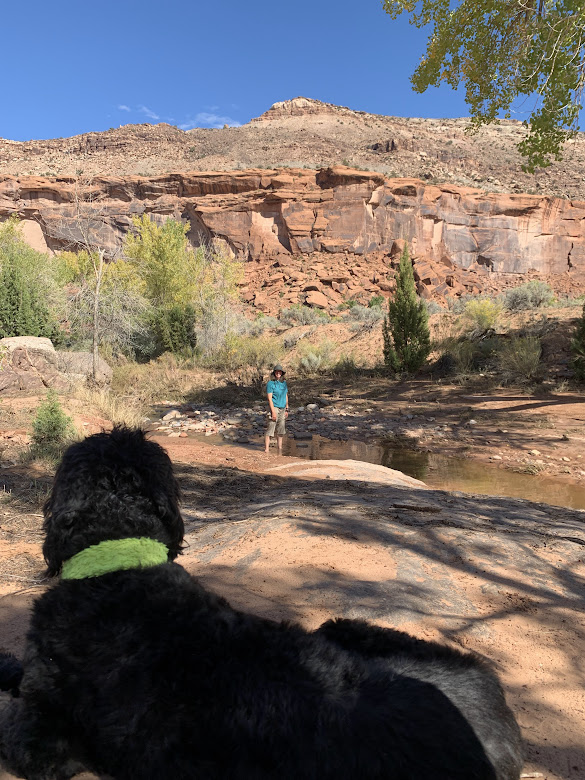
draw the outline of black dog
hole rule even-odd
[[[494,673],[476,657],[357,621],[329,621],[314,633],[233,610],[226,601],[208,592],[173,561],[182,547],[183,524],[179,510],[179,491],[167,453],[137,430],[117,429],[110,434],[98,434],[72,446],[63,457],[45,513],[45,556],[50,573],[62,578],[36,602],[29,632],[20,697],[9,702],[0,716],[0,756],[7,769],[30,780],[67,779],[83,768],[121,780],[320,780],[324,779],[459,780],[517,780],[522,763],[519,730]]]

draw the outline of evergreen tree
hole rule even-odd
[[[573,338],[571,344],[571,350],[574,356],[572,363],[573,370],[577,379],[581,380],[585,379],[585,305],[584,303],[582,315],[573,334]]]
[[[25,277],[18,263],[5,258],[0,275],[0,338],[15,336],[45,336],[50,338],[55,335],[56,329],[48,311],[42,300],[41,293],[33,281]]]
[[[47,392],[46,398],[38,408],[32,424],[33,430],[32,436],[31,451],[33,455],[38,456],[59,457],[75,435],[75,431],[72,419],[63,411],[56,392],[52,389]]]
[[[56,265],[53,258],[35,251],[25,243],[20,232],[18,220],[12,217],[0,225],[0,338],[15,336],[43,336],[58,340],[61,336],[57,321],[61,307],[61,296],[56,278]]]
[[[430,352],[430,334],[428,324],[428,314],[425,306],[416,293],[414,276],[407,245],[405,245],[400,261],[394,298],[389,301],[389,309],[383,325],[384,355],[384,363],[396,373],[404,371],[413,372],[419,369],[425,362]]]

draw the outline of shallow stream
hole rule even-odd
[[[471,459],[455,458],[437,454],[354,441],[334,441],[315,436],[311,441],[305,442],[286,437],[283,454],[308,459],[352,459],[379,464],[402,472],[438,489],[451,490],[490,495],[498,495],[519,498],[577,509],[585,509],[585,487],[541,475],[520,474]]]

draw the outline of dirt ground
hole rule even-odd
[[[364,474],[364,464],[324,465],[319,473],[310,473],[313,464],[233,446],[214,447],[204,441],[158,437],[174,460],[183,488],[188,548],[181,563],[240,608],[277,619],[293,619],[311,628],[331,616],[360,617],[477,651],[495,662],[527,742],[527,775],[555,780],[585,778],[585,710],[583,649],[585,637],[585,515],[580,512],[521,501],[422,490],[413,484],[388,486],[375,470]],[[433,425],[447,426],[442,437],[421,435],[418,446],[445,453],[462,454],[485,461],[502,452],[497,468],[520,468],[542,459],[542,473],[581,483],[581,443],[585,437],[585,404],[580,394],[568,392],[538,397],[502,391],[488,394],[423,381],[390,387],[374,377],[366,384],[342,385],[336,380],[306,380],[295,387],[298,404],[327,393],[350,411],[375,407],[382,417],[414,415],[406,424],[423,428],[425,418],[434,417]],[[41,464],[0,466],[0,558],[0,645],[21,653],[32,600],[47,587],[41,553],[41,509],[50,484],[50,473]],[[14,440],[26,431],[27,420],[38,399],[2,399],[0,425],[5,432],[3,462],[18,448]],[[78,424],[90,433],[108,423],[72,402]]]

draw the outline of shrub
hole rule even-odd
[[[60,340],[61,334],[55,317],[46,302],[54,302],[59,296],[56,290],[55,267],[51,258],[33,250],[23,240],[16,220],[11,219],[0,226],[0,338],[14,336],[46,336],[56,341]]]
[[[302,374],[311,374],[321,369],[325,368],[330,364],[332,353],[336,345],[330,339],[323,339],[318,345],[306,343],[303,343],[297,371]]]
[[[64,413],[55,390],[49,390],[46,398],[39,407],[32,423],[33,430],[31,452],[35,456],[46,456],[52,458],[59,457],[73,437],[75,433],[72,420]]]
[[[209,355],[205,363],[216,370],[230,371],[249,366],[259,370],[275,364],[278,360],[283,346],[271,337],[263,337],[253,338],[232,333],[228,335],[222,348]]]
[[[503,343],[499,351],[498,358],[499,367],[507,381],[523,383],[532,381],[537,378],[540,372],[541,342],[536,336],[518,336]]]
[[[429,316],[435,314],[444,312],[444,309],[436,301],[430,300],[424,300],[423,302]]]
[[[298,371],[302,374],[309,374],[316,373],[321,367],[323,363],[323,357],[317,352],[311,350],[299,359]]]
[[[384,312],[379,306],[367,307],[357,304],[350,309],[344,319],[347,321],[353,321],[352,329],[371,328],[384,317]]]
[[[255,337],[259,336],[264,333],[264,331],[268,329],[273,330],[278,328],[280,324],[277,318],[271,316],[259,315],[248,327],[248,332],[250,336]]]
[[[571,349],[573,356],[572,365],[576,378],[581,381],[585,379],[585,304],[584,304],[581,318],[579,319],[572,338],[571,345]]]
[[[454,369],[458,374],[468,374],[474,370],[475,356],[475,347],[474,343],[468,340],[459,341],[453,339],[446,347],[443,357],[447,355],[451,358]]]
[[[342,376],[355,376],[359,371],[358,367],[353,356],[354,355],[346,356],[347,355],[340,357],[332,367],[332,373]]]
[[[503,296],[504,305],[506,309],[513,312],[535,308],[545,305],[549,305],[554,300],[554,293],[551,287],[547,283],[537,280],[531,280],[531,281],[506,291]]]
[[[378,295],[372,297],[369,302],[368,305],[369,308],[381,308],[384,304],[385,299],[382,295]]]
[[[471,324],[474,331],[480,333],[484,333],[494,327],[502,310],[502,305],[499,303],[490,299],[485,299],[481,300],[477,299],[468,301],[465,306],[464,315]]]
[[[176,354],[186,354],[194,352],[197,342],[195,331],[195,309],[190,305],[177,305],[156,309],[151,317],[151,329],[153,340],[153,352],[152,357],[156,357],[165,352],[170,352]]]
[[[280,313],[280,321],[284,324],[289,326],[322,323],[330,320],[326,312],[303,305],[296,304],[287,309],[283,309]]]
[[[450,309],[452,310],[454,314],[461,314],[465,312],[466,307],[470,302],[492,300],[486,295],[475,295],[467,294],[459,297],[449,297],[446,299]]]
[[[426,361],[431,350],[427,311],[423,303],[416,294],[413,271],[407,245],[405,245],[400,261],[394,296],[389,302],[388,314],[383,323],[384,363],[395,372],[419,370]]]

